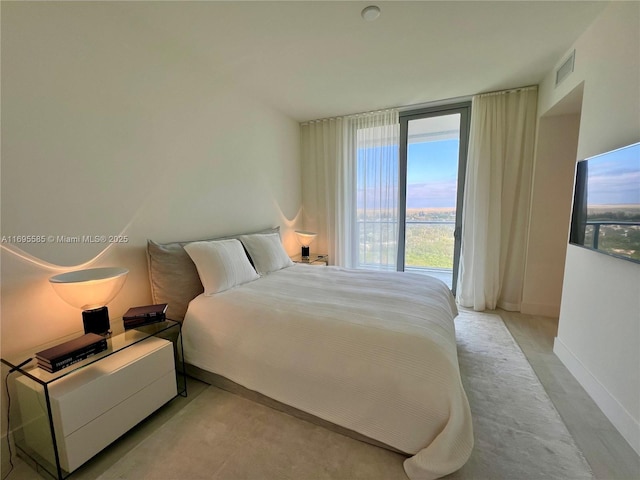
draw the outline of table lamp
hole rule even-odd
[[[303,231],[295,231],[298,243],[302,246],[301,255],[303,259],[309,259],[310,251],[309,247],[312,242],[315,238],[317,234],[313,232]]]
[[[56,293],[69,304],[83,310],[82,314],[85,333],[95,333],[103,335],[109,333],[110,327],[108,310],[106,306],[117,294],[121,289],[126,279],[128,272],[126,268],[112,267],[105,267],[73,271],[53,276],[49,280]]]

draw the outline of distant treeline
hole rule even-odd
[[[613,211],[598,211],[594,209],[589,209],[587,213],[587,219],[590,221],[610,221],[612,220],[628,222],[640,222],[640,210],[638,211],[619,210]]]

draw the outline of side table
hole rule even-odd
[[[51,374],[36,366],[35,353],[81,335],[79,332],[1,360],[9,369],[15,404],[10,412],[11,432],[19,455],[57,479],[64,479],[80,466],[127,431],[177,395],[187,396],[186,377],[182,353],[181,324],[170,319],[125,331],[121,320],[111,320],[113,333],[107,337],[107,350]]]

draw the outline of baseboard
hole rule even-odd
[[[631,416],[629,413],[618,401],[598,380],[587,368],[557,336],[554,341],[553,351],[590,396],[617,430],[635,451],[640,456],[640,422]]]
[[[542,304],[530,303],[522,302],[520,311],[524,314],[535,315],[546,317],[558,318],[560,313],[560,305],[554,305]]]

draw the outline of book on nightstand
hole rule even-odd
[[[36,353],[37,364],[41,368],[51,373],[81,361],[107,349],[107,339],[94,333],[89,333],[77,338]]]
[[[158,304],[134,307],[130,308],[123,316],[123,322],[126,329],[158,322],[164,321],[166,318],[167,303],[162,304]]]

